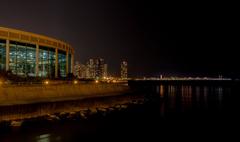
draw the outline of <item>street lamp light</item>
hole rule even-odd
[[[43,84],[48,85],[49,83],[49,81],[47,80],[43,82],[45,83]]]
[[[73,83],[75,84],[78,84],[78,81],[76,80],[75,79]]]

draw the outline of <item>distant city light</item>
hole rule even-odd
[[[97,81],[96,79],[95,83],[99,83],[98,79]]]
[[[45,83],[43,84],[48,85],[49,83],[49,81],[47,80],[43,82]]]
[[[74,84],[78,84],[78,81],[76,80],[74,80]]]
[[[146,78],[148,77],[145,77],[141,78],[135,78],[135,80],[177,80],[175,81],[187,80],[191,81],[192,80],[231,80],[231,78],[218,78],[204,77],[161,77],[163,78],[159,77],[150,77]]]

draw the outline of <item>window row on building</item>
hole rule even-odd
[[[68,73],[72,73],[72,56],[69,52],[61,50],[57,48],[38,45],[36,44],[32,44],[10,40],[6,40],[0,39],[0,70],[3,70],[10,71],[14,74],[21,76],[34,76],[47,78],[62,77],[66,77]]]

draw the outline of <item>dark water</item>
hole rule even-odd
[[[0,141],[16,141],[55,142],[68,142],[94,139],[103,140],[109,140],[113,141],[120,140],[125,141],[132,140],[137,141],[144,140],[148,141],[175,140],[186,140],[191,141],[202,140],[206,141],[211,140],[225,140],[229,141],[238,138],[240,126],[239,123],[239,92],[237,86],[213,86],[209,85],[205,86],[177,85],[155,85],[155,92],[140,94],[146,97],[144,104],[130,104],[127,109],[119,110],[103,114],[99,113],[89,116],[87,120],[77,119],[72,119],[61,121],[56,121],[52,122],[46,121],[36,121],[27,123],[18,128],[5,128],[1,130]]]

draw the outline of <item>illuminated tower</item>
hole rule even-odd
[[[128,75],[127,68],[127,62],[126,61],[122,61],[121,64],[121,79],[127,79]]]
[[[87,78],[95,78],[96,74],[95,72],[95,68],[94,59],[89,59],[89,61],[87,63]]]
[[[79,62],[76,62],[74,66],[74,75],[79,78],[80,74],[79,76],[80,70],[80,66]]]
[[[107,64],[104,64],[103,73],[103,77],[107,78],[106,77],[108,76],[107,68]]]
[[[94,58],[95,72],[95,78],[98,79],[102,79],[104,76],[104,59],[100,58],[96,58],[95,60]]]

